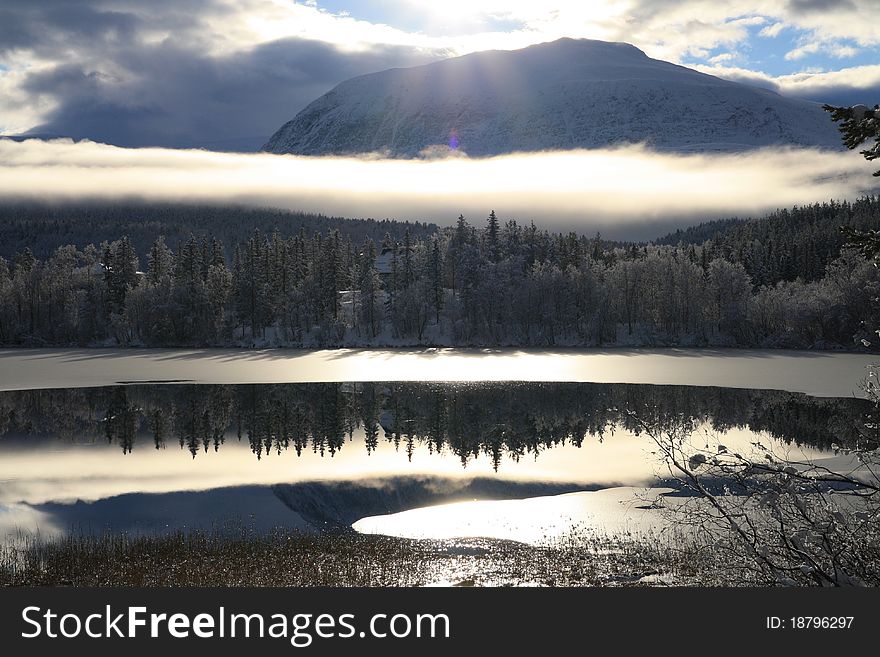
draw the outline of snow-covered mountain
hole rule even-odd
[[[272,153],[343,154],[384,151],[393,156],[411,157],[433,146],[459,148],[473,156],[552,149],[593,148],[638,141],[663,150],[734,150],[777,144],[838,148],[841,142],[834,125],[818,104],[784,97],[770,91],[724,80],[650,57],[633,45],[589,40],[561,39],[515,51],[480,52],[412,68],[392,69],[347,80],[310,104],[275,133],[263,149]]]

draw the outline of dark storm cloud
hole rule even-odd
[[[852,10],[856,9],[855,3],[851,0],[789,0],[788,5],[791,11],[796,14],[818,13],[831,11]]]
[[[40,61],[58,62],[28,74],[20,87],[29,97],[51,101],[55,108],[29,134],[61,135],[127,146],[202,147],[224,150],[256,150],[273,132],[310,101],[349,77],[396,66],[406,66],[430,61],[431,56],[411,48],[380,46],[356,53],[342,51],[331,44],[298,38],[285,39],[221,54],[209,53],[200,26],[205,18],[220,19],[231,7],[209,0],[157,0],[145,5],[123,0],[81,2],[4,0],[0,15],[0,64],[4,53],[27,51]]]
[[[0,9],[0,54],[16,49],[28,49],[43,57],[61,54],[69,48],[93,48],[109,44],[135,41],[147,28],[182,32],[197,27],[200,11],[211,5],[213,11],[221,11],[221,6],[202,0],[181,0],[177,2],[153,0],[147,5],[148,14],[138,8],[138,3],[126,0],[4,0]]]
[[[101,75],[71,64],[30,76],[23,87],[31,94],[50,94],[60,104],[46,122],[31,131],[40,134],[56,134],[128,146],[202,147],[237,150],[256,150],[278,128],[309,102],[348,77],[396,66],[422,63],[428,59],[408,48],[383,47],[356,54],[342,52],[330,44],[300,39],[289,39],[261,45],[247,52],[213,57],[169,44],[119,49],[114,63],[132,76]]]

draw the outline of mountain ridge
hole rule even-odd
[[[631,44],[566,38],[513,51],[483,51],[414,67],[391,69],[351,78],[315,100],[273,134],[263,151],[309,155],[349,155],[376,151],[393,157],[417,157],[435,149],[461,150],[472,156],[488,156],[514,152],[598,148],[643,142],[659,150],[733,151],[779,144],[840,149],[840,139],[835,127],[818,104],[784,97],[773,91],[721,79],[692,69],[652,58]]]

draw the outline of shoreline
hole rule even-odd
[[[0,391],[93,387],[146,384],[248,384],[423,381],[438,382],[553,382],[668,385],[779,390],[819,397],[865,397],[860,387],[870,365],[880,360],[879,355],[847,352],[713,348],[637,348],[618,347],[533,349],[505,348],[356,348],[317,350],[276,348],[268,349],[218,348],[199,349],[109,348],[0,348]]]

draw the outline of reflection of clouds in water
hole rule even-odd
[[[568,444],[545,449],[535,458],[527,456],[516,461],[505,457],[496,475],[489,457],[476,457],[463,469],[459,457],[448,452],[429,454],[426,445],[417,447],[410,462],[404,449],[381,440],[377,450],[368,456],[363,441],[363,429],[354,432],[354,439],[332,457],[318,455],[308,448],[299,457],[292,451],[265,455],[258,461],[247,444],[230,435],[220,450],[200,453],[196,459],[174,445],[160,451],[143,442],[130,454],[121,454],[118,445],[81,446],[53,443],[50,449],[4,450],[0,462],[0,479],[6,480],[0,491],[0,504],[94,501],[128,493],[165,493],[217,489],[225,487],[323,481],[377,481],[390,476],[438,476],[465,479],[486,476],[526,482],[575,482],[587,486],[650,485],[658,472],[659,461],[652,455],[650,441],[620,428],[601,442],[595,438],[585,440],[580,447]],[[745,449],[761,435],[745,429],[733,429],[724,434],[724,443],[731,449]],[[822,453],[804,448],[807,455]]]
[[[36,509],[29,505],[17,503],[5,504],[0,503],[0,541],[7,541],[21,537],[38,535],[44,538],[50,538],[62,533],[62,529],[51,513]]]
[[[450,224],[460,212],[479,218],[494,207],[502,217],[536,221],[554,228],[611,229],[615,236],[630,235],[655,236],[657,224],[699,217],[758,213],[774,208],[834,198],[852,198],[871,185],[870,168],[857,154],[800,149],[772,149],[735,154],[661,154],[636,146],[617,149],[520,154],[482,159],[459,157],[422,160],[392,160],[375,157],[351,158],[229,154],[157,149],[125,149],[88,142],[0,141],[0,195],[29,198],[138,197],[169,199],[253,202],[337,215],[428,219]]]
[[[417,446],[410,463],[404,447],[398,450],[383,438],[373,454],[367,455],[362,429],[355,429],[354,439],[333,456],[322,456],[306,448],[299,457],[293,450],[268,454],[257,460],[246,441],[240,442],[231,434],[218,451],[201,452],[195,459],[172,443],[164,450],[156,450],[146,442],[140,443],[131,454],[122,454],[118,445],[79,446],[53,442],[51,450],[4,450],[0,462],[0,479],[8,480],[0,490],[0,503],[24,501],[31,503],[92,501],[133,492],[154,493],[207,490],[231,486],[264,485],[310,481],[342,481],[377,480],[387,476],[412,475],[440,476],[465,479],[477,476],[495,476],[490,458],[484,455],[473,459],[463,469],[459,457],[448,452],[429,454],[427,446]],[[604,443],[587,440],[581,448],[565,445],[543,451],[538,458],[504,459],[498,473],[505,478],[523,481],[571,481],[611,486],[622,481],[646,482],[654,471],[647,465],[644,441],[620,432]]]

